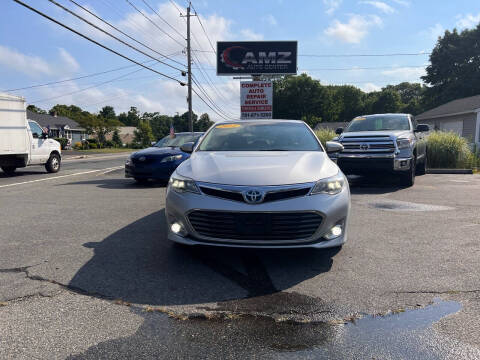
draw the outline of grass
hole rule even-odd
[[[74,150],[76,151],[84,153],[113,153],[132,152],[137,151],[140,149],[124,148],[102,148],[100,149],[96,148],[98,149],[80,150]]]
[[[329,141],[330,141],[335,137],[338,135],[333,130],[329,129],[318,129],[320,130],[316,130],[315,133],[318,138],[321,142],[324,147],[326,146],[326,142]]]
[[[480,159],[478,153],[474,153],[470,148],[468,141],[464,138],[453,132],[449,132],[435,131],[428,136],[427,141],[427,148],[428,168],[462,168],[475,169],[479,167],[480,163]]]

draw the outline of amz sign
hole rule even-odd
[[[217,42],[217,75],[224,75],[228,76],[242,74],[297,74],[297,41],[247,41],[245,42]]]

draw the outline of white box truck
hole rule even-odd
[[[45,165],[46,170],[51,173],[59,172],[61,161],[61,147],[59,142],[48,138],[48,135],[37,122],[31,120],[27,120],[25,100],[21,97],[0,93],[0,168],[8,175],[12,175],[17,168],[33,165]]]

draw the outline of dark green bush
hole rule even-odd
[[[60,143],[62,151],[63,150],[65,150],[67,146],[68,142],[68,139],[64,138],[54,138],[54,140],[58,141]]]
[[[427,150],[428,168],[472,168],[475,161],[475,156],[470,149],[467,139],[464,138],[453,132],[434,131],[427,137]]]

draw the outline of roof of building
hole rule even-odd
[[[32,120],[38,122],[40,126],[53,128],[62,129],[66,126],[71,130],[84,130],[77,122],[67,117],[61,116],[54,116],[47,114],[40,114],[27,110],[27,119]]]
[[[417,120],[422,119],[426,119],[445,116],[453,114],[464,113],[469,112],[473,112],[478,109],[480,109],[480,95],[454,100],[449,102],[427,111],[415,117]]]

